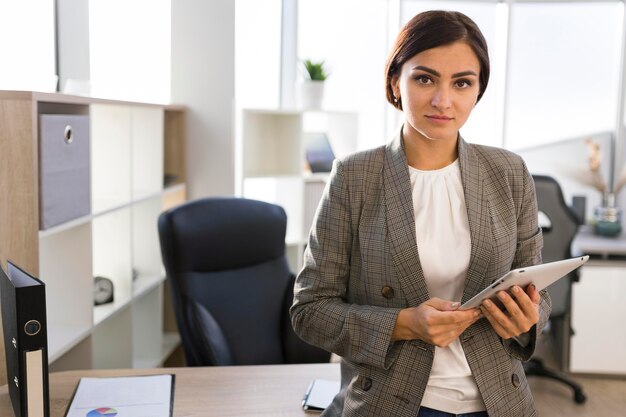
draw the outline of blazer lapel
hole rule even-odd
[[[397,272],[400,283],[410,306],[416,306],[430,298],[419,259],[416,237],[414,213],[407,160],[403,148],[401,130],[396,136],[386,147],[383,175],[384,195],[387,225],[393,262]]]
[[[488,200],[484,189],[486,176],[472,147],[459,136],[458,145],[460,168],[469,223],[471,240],[471,255],[462,302],[466,301],[485,287],[484,276],[491,258],[493,233]]]

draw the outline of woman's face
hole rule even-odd
[[[476,102],[479,92],[480,65],[476,55],[467,43],[460,41],[451,44],[426,50],[414,56],[403,64],[399,74],[391,80],[395,96],[400,98],[406,120],[404,130],[405,135],[432,140],[456,140],[460,128],[464,125]]]

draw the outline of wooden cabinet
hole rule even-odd
[[[302,267],[302,255],[314,216],[328,178],[328,173],[311,173],[306,162],[305,153],[305,135],[309,133],[325,133],[336,157],[341,157],[356,150],[358,134],[358,113],[338,111],[315,111],[243,109],[237,113],[236,146],[236,174],[237,194],[244,197],[266,201],[280,205],[286,210],[288,218],[286,242],[288,259],[292,270],[297,272]]]
[[[161,262],[156,219],[162,211],[185,200],[184,125],[185,109],[180,106],[127,102],[45,93],[0,91],[0,260],[4,268],[8,259],[46,282],[50,371],[84,368],[150,367],[159,366],[180,342],[175,329],[164,329],[164,273]],[[40,207],[39,155],[40,115],[88,115],[90,127],[90,213],[43,230],[39,227]],[[93,281],[95,276],[108,277],[114,284],[114,302],[99,306],[93,304]],[[3,357],[0,366],[0,385],[6,381]]]

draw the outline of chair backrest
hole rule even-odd
[[[570,207],[565,203],[561,189],[557,181],[553,177],[538,175],[533,175],[539,212],[545,214],[549,221],[549,225],[542,227],[544,242],[542,253],[543,262],[549,262],[571,257],[571,245],[578,228],[578,222],[577,217]],[[575,271],[566,279],[562,279],[551,285],[548,289],[553,302],[552,317],[564,314],[568,311],[570,304],[570,296],[572,280],[575,280],[577,272]]]
[[[292,302],[293,280],[285,255],[286,214],[280,206],[258,201],[231,197],[220,198],[216,197],[192,201],[165,212],[159,218],[159,231],[163,261],[170,286],[175,313],[188,365],[230,365],[284,363],[290,361],[298,362],[298,357],[285,349],[293,345],[291,337],[295,335],[288,320],[288,309]],[[301,362],[316,361],[320,356],[313,358],[305,357]]]

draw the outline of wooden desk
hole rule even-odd
[[[327,364],[279,365],[222,367],[142,369],[120,370],[90,370],[59,372],[50,374],[50,397],[51,417],[63,417],[80,377],[86,376],[97,377],[170,373],[176,374],[174,402],[174,416],[178,417],[245,416],[300,417],[308,415],[301,408],[302,397],[311,380],[317,378],[335,380],[340,380],[339,364]],[[13,416],[7,385],[0,387],[0,416],[8,417]]]

